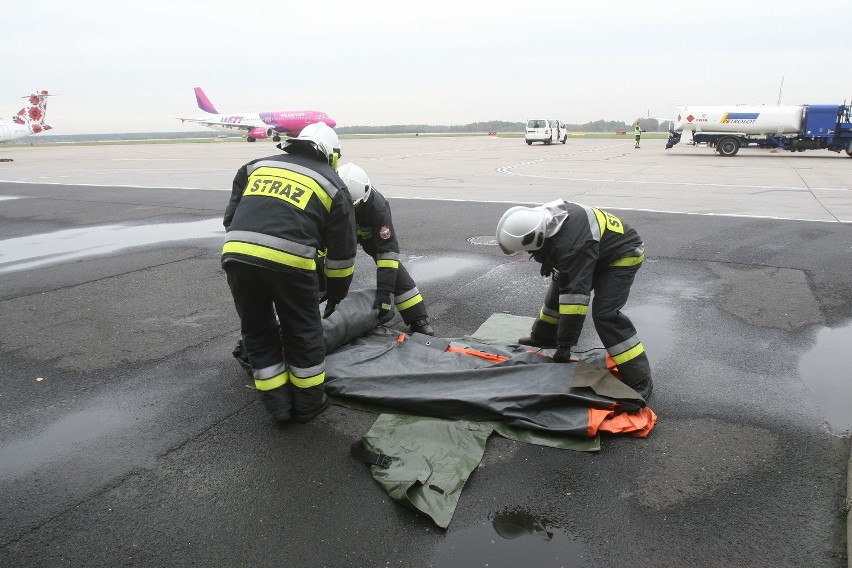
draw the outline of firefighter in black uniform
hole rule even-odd
[[[356,165],[349,163],[341,166],[337,171],[347,186],[355,208],[358,241],[366,253],[373,258],[377,266],[377,294],[374,308],[379,310],[378,319],[383,322],[388,321],[392,316],[391,293],[397,309],[412,333],[419,333],[432,336],[434,332],[428,320],[427,309],[415,282],[399,260],[400,249],[392,222],[391,210],[387,199],[372,187],[369,179],[363,169]]]
[[[324,391],[325,369],[325,346],[319,309],[319,287],[316,269],[319,249],[326,249],[325,271],[329,311],[347,295],[353,272],[356,249],[354,213],[348,190],[333,168],[340,153],[337,134],[323,122],[306,126],[297,138],[292,138],[279,145],[286,153],[253,160],[239,169],[233,181],[232,194],[223,219],[227,233],[222,255],[222,262],[241,323],[242,341],[260,398],[275,422],[284,423],[292,418],[303,423],[311,420],[328,406],[328,398]]]
[[[553,359],[563,362],[569,360],[571,348],[577,344],[594,289],[594,298],[591,302],[593,322],[601,341],[616,364],[623,382],[647,399],[653,389],[649,361],[632,322],[621,311],[627,300],[631,286],[644,258],[644,244],[636,231],[613,215],[600,209],[562,200],[558,200],[536,207],[511,207],[502,217],[497,228],[497,240],[504,253],[513,254],[521,250],[531,251],[533,258],[541,264],[541,275],[553,277],[542,308],[532,328],[531,336],[519,339],[520,344],[544,348],[557,348]]]

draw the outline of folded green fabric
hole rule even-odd
[[[488,438],[493,432],[520,441],[570,449],[599,450],[599,439],[579,440],[557,436],[547,437],[533,432],[510,428],[501,423],[461,421],[407,415],[381,414],[362,440],[364,447],[373,452],[391,457],[389,468],[371,466],[372,475],[393,499],[404,506],[427,515],[441,528],[447,528],[452,518],[463,488],[470,475],[482,460]]]
[[[365,448],[391,457],[391,463],[387,469],[371,465],[372,475],[394,500],[409,508],[427,515],[440,527],[445,528],[449,525],[464,486],[470,474],[479,464],[484,453],[487,439],[494,429],[488,424],[466,421],[455,421],[422,417],[382,414],[362,440]]]

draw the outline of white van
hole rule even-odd
[[[565,144],[567,140],[567,130],[564,124],[555,119],[531,119],[527,121],[525,139],[527,144],[530,145],[534,142],[542,142],[547,145],[551,144],[555,141]]]

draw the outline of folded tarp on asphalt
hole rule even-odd
[[[372,476],[396,502],[430,517],[440,528],[448,527],[466,481],[481,461],[488,437],[494,432],[513,440],[568,449],[592,451],[600,449],[598,432],[625,433],[644,438],[653,427],[657,417],[637,393],[619,381],[611,359],[603,355],[583,355],[583,362],[553,363],[551,350],[532,350],[511,342],[530,326],[532,319],[495,313],[472,335],[457,341],[402,333],[381,325],[372,307],[375,291],[352,292],[323,323],[327,351],[325,389],[338,404],[380,413],[371,430],[353,446],[353,456],[371,463]]]
[[[543,433],[567,436],[595,437],[599,430],[645,436],[653,426],[656,417],[638,394],[622,383],[606,367],[606,357],[594,356],[587,361],[553,363],[550,350],[531,351],[525,346],[497,343],[494,336],[503,314],[495,314],[483,326],[492,337],[490,343],[476,342],[477,332],[466,340],[449,340],[417,334],[408,335],[377,325],[370,292],[352,293],[324,323],[328,354],[326,358],[326,392],[335,397],[379,406],[390,411],[456,420],[498,421],[510,426]],[[344,324],[348,333],[338,333]]]

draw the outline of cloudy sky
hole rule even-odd
[[[281,110],[324,110],[342,126],[405,124],[457,124],[493,120],[518,121],[545,115],[575,124],[600,119],[631,121],[638,117],[671,117],[677,104],[777,104],[783,76],[783,104],[840,103],[852,97],[847,45],[849,0],[738,0],[602,0],[583,2],[564,0],[472,0],[409,2],[404,0],[234,1],[151,0],[132,2],[109,0],[43,0],[4,10],[4,26],[0,41],[0,116],[7,118],[23,105],[20,97],[40,88],[61,95],[49,101],[48,118],[56,134],[199,130],[174,119],[199,116],[192,87],[201,86],[221,113]]]

